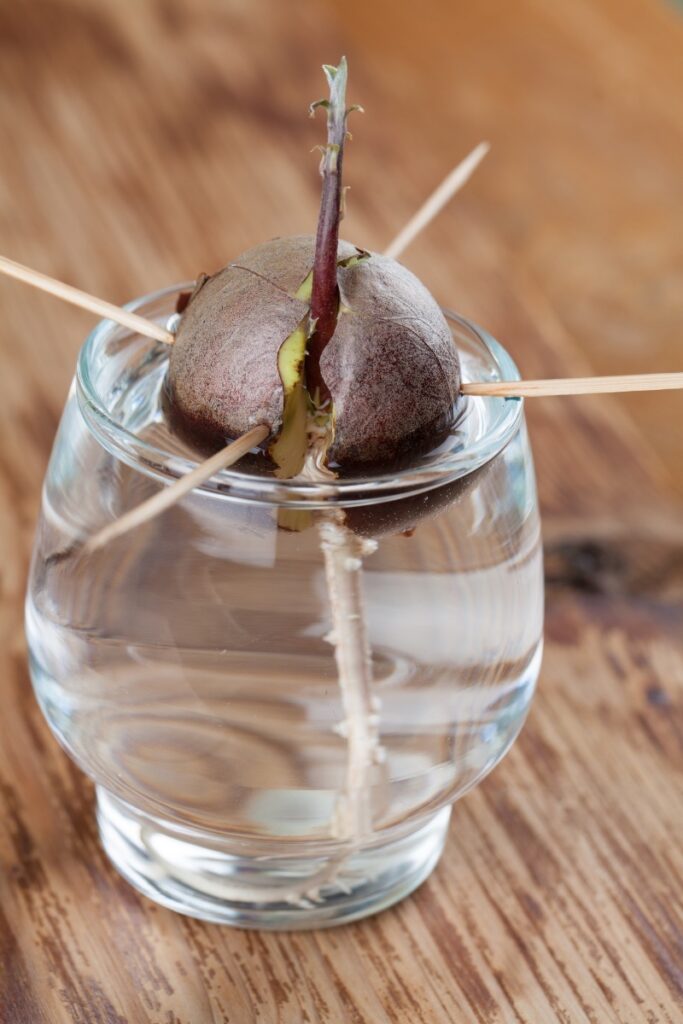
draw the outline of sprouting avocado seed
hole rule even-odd
[[[448,324],[432,296],[413,274],[391,258],[361,252],[347,243],[339,242],[337,271],[340,299],[336,327],[320,359],[321,374],[331,396],[334,418],[329,460],[343,471],[366,464],[388,463],[407,452],[423,450],[439,443],[450,427],[460,385],[459,362]],[[174,415],[190,433],[217,447],[259,423],[266,423],[276,437],[282,427],[286,368],[279,359],[284,345],[307,320],[310,302],[310,278],[315,249],[314,237],[297,236],[275,239],[246,252],[201,285],[187,304],[171,351],[168,384]],[[307,338],[302,334],[298,362],[302,362]]]
[[[311,105],[326,109],[328,134],[321,161],[322,195],[316,236],[279,237],[249,250],[212,277],[201,277],[182,314],[171,353],[167,385],[168,408],[175,426],[204,445],[218,447],[260,423],[271,430],[268,451],[279,477],[293,477],[301,471],[309,451],[338,473],[351,473],[369,466],[389,465],[440,444],[451,427],[460,387],[460,365],[448,325],[435,300],[415,276],[392,258],[370,253],[339,240],[339,226],[343,210],[342,172],[347,116],[355,107],[346,108],[347,65],[343,57],[338,67],[324,66],[330,96]]]

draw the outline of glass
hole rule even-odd
[[[323,484],[273,480],[253,464],[220,473],[163,515],[90,555],[81,544],[101,527],[192,466],[197,457],[169,429],[162,406],[168,347],[103,321],[85,341],[47,472],[27,599],[27,629],[32,677],[40,705],[60,743],[95,783],[102,844],[119,871],[148,897],[186,914],[245,927],[294,928],[342,923],[382,909],[412,891],[431,871],[443,850],[452,804],[484,777],[509,749],[526,715],[538,673],[542,646],[542,560],[535,484],[521,401],[487,397],[464,400],[451,437],[408,469]],[[508,354],[480,328],[449,314],[467,380],[510,379],[518,374]],[[164,324],[174,310],[179,287],[132,302],[130,308]]]

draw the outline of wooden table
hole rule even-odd
[[[97,844],[90,787],[53,741],[32,697],[27,672],[21,605],[42,474],[88,316],[11,282],[1,281],[0,515],[3,715],[0,720],[0,1018],[5,1024],[271,1022],[670,1022],[682,1020],[681,801],[683,557],[680,395],[542,400],[528,404],[545,521],[549,586],[547,648],[540,687],[527,727],[504,764],[457,807],[447,852],[434,875],[413,897],[379,917],[335,931],[276,935],[233,931],[177,917],[142,899],[113,872]],[[478,177],[406,257],[440,299],[482,322],[507,343],[528,376],[682,368],[683,26],[674,6],[649,0],[443,2],[223,0],[39,0],[18,4],[0,6],[0,251],[115,301],[218,266],[244,247],[273,234],[313,230],[317,203],[316,158],[308,152],[322,130],[305,117],[307,102],[323,92],[319,64],[349,54],[352,100],[365,103],[348,153],[349,213],[343,233],[370,248],[384,245],[445,171],[482,137],[494,147]]]

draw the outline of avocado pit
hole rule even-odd
[[[367,254],[342,241],[337,248],[339,303],[336,327],[320,358],[320,370],[330,395],[332,439],[328,452],[329,463],[345,474],[374,465],[388,464],[411,452],[420,453],[439,443],[449,431],[460,386],[460,365],[450,330],[439,306],[418,278],[396,261],[377,254]],[[301,420],[302,399],[313,401],[305,383],[306,325],[311,306],[302,288],[310,278],[315,256],[315,238],[307,235],[273,239],[244,253],[219,272],[201,282],[185,306],[171,351],[167,387],[173,420],[184,433],[216,449],[257,424],[265,423],[271,431],[271,455],[287,425],[287,398],[299,387],[299,400],[291,405],[291,417],[298,415],[297,441],[306,443]],[[289,461],[287,476],[298,471],[296,458]]]

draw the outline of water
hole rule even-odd
[[[72,389],[48,471],[27,605],[27,628],[33,679],[38,699],[58,739],[100,788],[141,814],[210,845],[227,837],[252,852],[332,850],[349,836],[339,833],[339,808],[348,798],[349,749],[334,649],[328,638],[333,623],[316,520],[299,532],[281,528],[281,513],[274,505],[236,502],[207,492],[193,494],[159,518],[88,557],[72,545],[155,490],[159,484],[101,448],[85,423]],[[505,449],[444,509],[422,518],[413,532],[384,536],[364,558],[360,582],[372,661],[372,692],[378,718],[380,756],[363,770],[362,795],[374,841],[404,835],[468,790],[504,755],[524,720],[538,672],[542,631],[542,570],[533,472],[523,422]],[[109,413],[139,436],[178,454],[188,454],[165,422],[160,395],[166,355],[162,347],[137,340],[123,387],[120,369],[102,364]],[[467,444],[468,431],[485,428],[486,404],[471,401],[458,427],[458,443]]]

